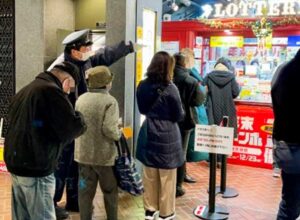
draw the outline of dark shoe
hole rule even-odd
[[[159,216],[159,220],[173,220],[175,217],[175,213],[172,214],[168,216]]]
[[[177,186],[176,189],[176,197],[180,197],[184,195],[185,194],[185,190],[180,186]]]
[[[197,181],[193,178],[190,176],[186,174],[184,178],[184,182],[191,183],[196,183]]]
[[[222,162],[217,162],[217,168],[220,169],[222,164],[220,163]]]
[[[57,220],[61,220],[66,219],[69,217],[69,214],[64,208],[57,206],[56,205],[55,210]]]
[[[65,207],[67,211],[74,212],[79,212],[79,206],[77,205],[70,205],[66,204],[66,207]]]
[[[157,214],[158,216],[159,211],[152,211],[146,210],[145,213],[145,220],[154,220],[156,216]]]

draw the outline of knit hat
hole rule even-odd
[[[104,66],[96,66],[96,67],[88,69],[86,72],[86,73],[88,77],[88,86],[89,88],[93,88],[95,89],[103,87],[110,83],[113,79],[113,75],[110,71],[108,67]]]
[[[217,61],[214,67],[215,67],[219,64],[222,64],[228,68],[228,70],[233,70],[233,67],[230,60],[229,59],[224,57],[220,57]]]
[[[66,72],[71,75],[74,80],[76,85],[78,85],[80,80],[79,68],[77,66],[70,62],[66,61],[64,61],[64,62],[56,64],[53,68],[53,69],[55,68],[60,70]]]

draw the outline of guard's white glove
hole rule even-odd
[[[146,47],[146,45],[138,43],[134,43],[131,41],[129,41],[130,46],[131,46],[133,51],[131,52],[136,52],[143,48],[144,47]]]

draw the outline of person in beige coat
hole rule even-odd
[[[117,149],[115,145],[115,141],[119,140],[121,135],[118,122],[119,116],[119,109],[117,100],[109,94],[112,84],[113,76],[107,67],[103,66],[98,66],[87,70],[89,91],[79,97],[74,108],[83,114],[87,125],[87,130],[85,134],[75,140],[75,159],[79,164],[79,182],[78,186],[79,192],[79,207],[81,220],[92,220],[93,207],[92,203],[95,195],[98,182],[104,195],[104,203],[108,220],[117,220],[118,198],[118,191],[117,182],[113,170],[114,161],[117,155]]]

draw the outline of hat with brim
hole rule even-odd
[[[89,32],[90,30],[88,29],[84,29],[86,30],[76,31],[70,34],[66,37],[65,38],[62,42],[63,45],[70,46],[89,46],[93,44],[93,43],[88,37]]]
[[[109,84],[113,80],[114,76],[113,75],[110,71],[108,67],[104,66],[96,66],[96,67],[88,69],[86,72],[88,79],[88,87],[92,89],[95,89],[104,87]]]

